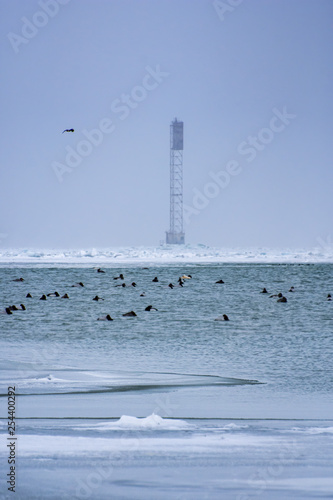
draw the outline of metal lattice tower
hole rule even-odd
[[[170,126],[170,230],[166,232],[166,244],[185,244],[185,234],[183,230],[183,122],[179,122],[176,117]]]

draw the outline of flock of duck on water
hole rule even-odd
[[[25,304],[20,304],[20,306],[12,305],[5,308],[0,314],[5,314],[9,315],[13,314],[13,311],[25,311],[26,309]],[[179,287],[183,287],[186,280],[192,279],[192,276],[183,274],[178,280],[177,285],[170,283],[166,286],[171,289],[175,288],[175,286]],[[45,301],[49,297],[55,297],[63,299],[69,299],[68,292],[61,296],[57,291],[48,294],[44,294],[38,299]],[[132,287],[134,288],[138,285],[134,282],[127,285],[124,280],[124,276],[122,273],[112,279],[117,280],[121,280],[120,284],[114,285],[117,287]],[[287,303],[287,298],[281,293],[269,295],[269,298],[277,298],[277,302],[282,303]],[[113,318],[108,314],[105,316],[96,318],[99,321],[113,321]],[[229,317],[225,314],[224,314],[215,318],[215,321],[229,321]],[[136,317],[137,315],[133,310],[121,315],[125,317]],[[70,286],[79,288],[84,287],[83,282],[78,282]],[[157,311],[157,309],[151,305],[148,305],[145,309],[145,311]],[[97,295],[92,300],[96,301],[101,301],[105,300]],[[15,282],[22,282],[25,280],[21,277],[11,281]],[[155,283],[160,282],[156,275],[151,281]],[[220,279],[215,282],[215,284],[224,284],[224,280]],[[267,288],[263,288],[260,293],[268,294]],[[331,294],[327,294],[327,301],[332,301]],[[97,273],[105,273],[105,271],[98,267]],[[289,291],[290,293],[294,292],[295,288],[292,285]],[[27,293],[26,298],[32,298],[32,294]],[[141,292],[140,296],[145,298],[145,292]],[[141,268],[145,270],[149,268]]]

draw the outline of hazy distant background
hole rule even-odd
[[[63,0],[2,0],[0,21],[1,35],[1,101],[0,246],[7,247],[80,248],[159,244],[169,226],[169,126],[174,117],[184,121],[184,203],[192,207],[194,194],[203,190],[211,180],[208,172],[219,172],[231,160],[237,160],[242,171],[185,225],[186,242],[222,246],[312,247],[332,237],[333,203],[332,133],[333,109],[332,75],[333,5],[332,0],[224,0],[218,9],[211,0]],[[102,143],[92,149],[76,168],[63,174],[61,183],[52,166],[56,162],[64,164],[67,145],[75,149],[85,137],[82,131],[95,129],[105,117],[112,121],[113,133],[104,133]],[[284,109],[295,116],[282,132],[267,136],[270,142],[249,162],[250,154],[239,154],[240,144],[268,127],[276,109]],[[168,75],[145,95],[140,88],[149,68],[157,68]],[[128,114],[115,109],[123,94],[135,93],[138,100]],[[27,20],[41,25],[29,30]],[[63,129],[74,127],[75,133],[62,133]],[[152,88],[154,81],[147,78],[145,82]]]

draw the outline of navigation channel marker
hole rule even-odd
[[[172,124],[172,131],[173,129],[172,140],[171,149],[176,150],[183,150],[183,122],[178,122],[176,117],[174,121]]]
[[[166,244],[185,244],[185,235],[183,227],[183,121],[178,121],[176,117],[170,126],[170,229],[166,233]]]

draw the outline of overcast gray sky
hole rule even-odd
[[[1,0],[1,115],[0,230],[2,247],[84,248],[159,244],[169,226],[169,124],[176,117],[184,122],[184,190],[186,242],[222,246],[314,247],[318,239],[332,236],[333,205],[332,132],[333,108],[332,81],[333,4],[331,0],[152,0]],[[75,133],[61,133],[66,128],[75,128]]]

